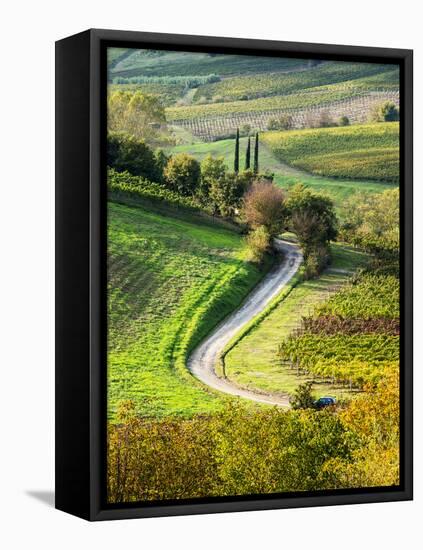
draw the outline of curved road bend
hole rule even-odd
[[[248,296],[239,309],[235,311],[226,318],[201,342],[188,359],[188,369],[193,375],[205,384],[216,390],[232,395],[263,403],[289,407],[289,397],[262,394],[239,387],[227,379],[219,377],[215,371],[215,366],[222,352],[231,339],[251,320],[263,311],[270,301],[280,293],[297,271],[303,259],[300,249],[296,244],[277,239],[274,247],[285,255],[283,262],[273,268]]]

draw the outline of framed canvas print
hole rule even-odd
[[[412,51],[405,50],[95,30],[87,31],[56,43],[56,507],[91,520],[405,500],[412,499]]]

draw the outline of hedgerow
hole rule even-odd
[[[112,169],[108,169],[107,181],[109,190],[115,194],[122,194],[131,197],[135,197],[146,198],[153,201],[162,202],[164,201],[175,206],[181,206],[192,209],[199,209],[199,206],[193,198],[182,196],[168,189],[161,184],[155,183],[140,177],[131,175],[129,172],[117,172]]]

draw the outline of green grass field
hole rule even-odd
[[[268,132],[262,135],[262,140],[273,152],[278,159],[293,166],[320,176],[325,176],[354,179],[383,181],[391,183],[399,183],[399,123],[391,122],[329,128],[309,129],[280,132]]]
[[[243,338],[225,356],[225,371],[228,378],[241,386],[270,393],[291,394],[302,383],[313,380],[312,376],[297,374],[296,370],[280,363],[276,355],[279,343],[300,325],[302,317],[311,314],[314,308],[325,300],[336,290],[346,283],[353,272],[368,263],[368,256],[346,245],[334,243],[332,247],[333,255],[333,264],[318,279],[300,282],[291,291],[264,320]],[[315,383],[314,392],[319,396],[327,394],[346,398],[352,394],[343,386],[321,381]]]
[[[187,153],[192,155],[200,161],[210,154],[214,157],[223,157],[226,165],[230,171],[234,169],[234,149],[235,139],[228,139],[211,142],[203,142],[197,141],[191,136],[193,142],[174,146],[170,148],[169,152],[176,153]],[[262,148],[260,152],[260,170],[278,171],[281,167],[280,163],[268,149]],[[243,167],[245,160],[245,153],[247,142],[247,138],[240,138],[240,166]]]
[[[342,206],[345,200],[351,196],[359,192],[374,193],[380,193],[386,190],[395,188],[398,185],[379,182],[360,180],[355,181],[351,180],[345,180],[316,176],[305,173],[294,175],[283,175],[275,173],[275,182],[284,189],[288,190],[297,183],[302,183],[314,191],[328,195],[333,200],[338,216],[342,218]]]
[[[108,249],[109,297],[108,388],[109,418],[113,421],[119,401],[130,399],[134,401],[139,414],[148,416],[177,415],[189,416],[199,412],[210,412],[216,410],[226,397],[210,391],[190,375],[185,366],[188,353],[224,316],[235,309],[264,274],[245,260],[245,248],[243,238],[236,232],[190,219],[187,213],[184,220],[135,207],[109,202],[108,213],[109,234]]]

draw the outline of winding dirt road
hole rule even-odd
[[[289,407],[289,397],[263,394],[239,387],[226,378],[219,377],[215,371],[215,366],[224,348],[230,341],[246,324],[263,311],[270,301],[277,296],[295,274],[303,259],[300,249],[296,244],[280,240],[275,240],[275,248],[284,255],[284,260],[273,268],[259,284],[254,289],[240,307],[221,322],[192,353],[188,361],[188,368],[191,373],[202,382],[214,389],[225,393],[263,403]]]

